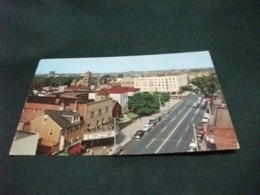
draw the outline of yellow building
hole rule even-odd
[[[186,74],[178,74],[180,75],[165,76],[161,76],[143,77],[135,78],[134,80],[135,88],[140,88],[140,91],[143,92],[178,92],[180,91],[180,87],[188,85],[188,79]]]

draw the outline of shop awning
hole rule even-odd
[[[79,143],[76,144],[72,146],[68,149],[68,153],[71,155],[77,155],[75,154],[81,153],[81,151],[85,148]]]

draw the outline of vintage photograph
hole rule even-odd
[[[239,145],[231,119],[209,51],[199,51],[183,53],[131,56],[54,59],[44,59],[40,60],[21,114],[10,150],[10,155],[75,156],[112,155],[133,155],[196,152],[239,149]]]

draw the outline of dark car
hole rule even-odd
[[[149,122],[150,125],[151,123],[154,127],[157,123],[159,121],[156,119],[150,119]]]
[[[144,131],[140,130],[139,130],[135,133],[134,138],[135,139],[139,139],[146,133]]]
[[[160,116],[158,116],[154,118],[159,122],[160,120],[161,122],[162,117]]]
[[[207,104],[203,103],[200,105],[200,109],[205,109],[206,105]]]

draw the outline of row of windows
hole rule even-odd
[[[92,111],[90,115],[90,116],[92,119],[95,115],[95,111]],[[98,115],[102,115],[102,109],[99,109],[98,111]],[[110,110],[109,109],[107,106],[105,109],[105,113],[106,113]]]
[[[68,143],[68,145],[72,145],[74,143],[78,142],[80,140],[78,135],[75,139],[71,138]]]
[[[78,126],[74,126],[74,128],[70,128],[66,130],[62,131],[62,135],[66,135],[75,131],[79,130],[80,129],[80,125],[76,125]],[[49,129],[49,134],[48,132],[49,136],[53,136],[54,130],[53,129]],[[36,133],[40,132],[38,131],[38,127],[36,125],[33,129],[34,134],[35,133]]]
[[[134,82],[122,82],[122,84],[134,84]]]
[[[162,81],[167,80],[165,81],[170,80],[175,80],[175,78],[168,77],[170,78],[138,78],[134,81],[148,81],[146,80],[153,81]]]

